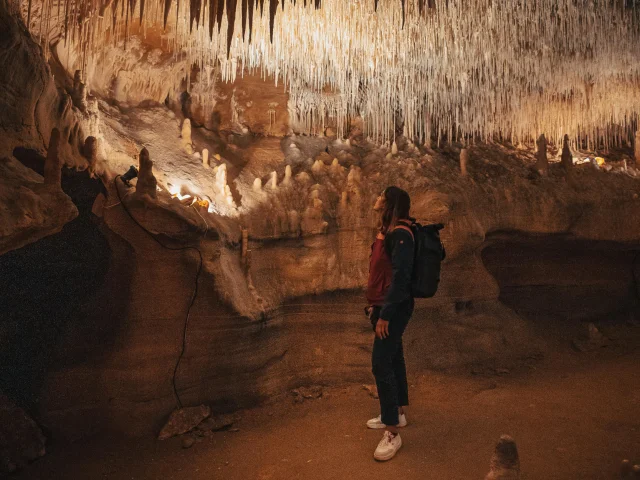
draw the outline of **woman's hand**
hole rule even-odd
[[[375,330],[376,336],[377,337],[381,339],[386,339],[389,335],[389,321],[378,319]]]

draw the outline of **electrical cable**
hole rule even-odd
[[[122,175],[116,175],[114,182],[118,197],[125,211],[138,227],[142,230],[158,244],[167,250],[176,251],[195,250],[199,256],[199,262],[195,280],[194,290],[186,314],[182,336],[182,344],[181,351],[174,368],[172,379],[172,384],[177,403],[179,409],[183,408],[181,400],[176,387],[176,378],[178,369],[186,349],[186,341],[187,331],[191,308],[193,307],[198,291],[198,285],[203,263],[203,259],[202,252],[196,246],[172,247],[168,246],[162,243],[133,216],[122,199],[117,183],[118,178]]]

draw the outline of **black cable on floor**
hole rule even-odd
[[[159,241],[158,238],[137,221],[131,213],[123,201],[117,183],[117,179],[122,175],[117,175],[114,182],[116,190],[119,200],[128,216],[133,220],[136,225],[161,246],[167,250],[176,251],[195,250],[199,256],[199,262],[195,280],[195,285],[193,294],[187,310],[183,330],[181,351],[173,371],[172,384],[177,403],[179,409],[183,407],[176,386],[176,377],[180,362],[184,355],[186,348],[186,337],[191,308],[194,304],[198,291],[198,285],[203,263],[203,259],[201,251],[196,246],[174,247],[168,246]]]

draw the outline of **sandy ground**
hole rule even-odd
[[[366,429],[363,422],[377,414],[377,403],[359,384],[325,389],[323,397],[294,404],[292,396],[284,396],[258,408],[243,412],[233,431],[217,432],[184,450],[181,438],[175,438],[162,442],[151,439],[96,438],[73,445],[53,444],[47,455],[13,478],[20,479],[223,479],[233,480],[258,479],[374,479],[400,475],[403,479],[482,479],[486,473],[494,445],[501,434],[508,433],[516,439],[520,453],[523,479],[614,479],[622,458],[640,461],[640,390],[638,386],[639,349],[623,353],[613,347],[583,354],[565,352],[531,367],[499,376],[449,375],[429,373],[410,376],[412,403],[408,414],[409,426],[402,430],[404,446],[392,461],[382,464],[375,461],[371,455],[382,433]]]

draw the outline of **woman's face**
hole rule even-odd
[[[385,199],[384,192],[382,192],[377,198],[377,199],[374,206],[374,211],[380,211],[384,210],[385,206]]]

